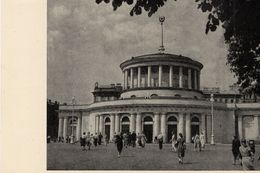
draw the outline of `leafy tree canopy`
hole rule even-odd
[[[205,27],[206,35],[209,31],[214,32],[219,26],[223,27],[225,31],[224,33],[225,41],[229,46],[229,52],[227,58],[227,64],[229,64],[231,68],[230,69],[238,79],[238,83],[244,90],[260,94],[260,74],[259,70],[260,66],[260,45],[260,0],[194,0],[197,4],[197,8],[208,15],[208,20]],[[147,12],[149,17],[156,13],[158,9],[162,7],[166,4],[167,0],[95,0],[98,4],[102,2],[108,3],[112,3],[113,9],[115,10],[125,3],[133,7],[130,12],[130,16],[136,15],[140,15],[143,11]]]

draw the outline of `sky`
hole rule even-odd
[[[153,53],[157,53],[161,42],[161,28],[158,18],[160,16],[165,16],[164,29],[164,38],[165,52],[174,54],[187,56],[197,61],[201,62],[204,66],[201,72],[201,87],[219,87],[223,90],[227,90],[229,85],[233,84],[236,80],[226,64],[227,49],[227,45],[224,44],[223,30],[220,26],[214,33],[205,34],[205,27],[207,20],[207,15],[198,10],[195,2],[190,0],[167,1],[164,7],[160,8],[152,17],[148,17],[146,11],[138,16],[130,16],[129,13],[132,7],[125,4],[113,12],[112,4],[96,4],[94,0],[48,0],[47,3],[47,69],[47,98],[62,103],[67,102],[69,104],[74,96],[77,103],[86,104],[93,102],[92,90],[93,92],[95,82],[102,84],[123,83],[123,74],[119,66],[122,62],[135,56]]]

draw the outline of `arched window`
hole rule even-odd
[[[144,119],[144,122],[150,122],[154,120],[150,117],[150,116],[146,116]]]
[[[107,123],[111,122],[109,117],[108,116],[105,120],[105,123]]]
[[[129,118],[125,116],[125,117],[122,118],[122,122],[130,122]]]
[[[193,117],[191,120],[191,122],[199,122],[199,118],[197,117]]]
[[[154,97],[159,96],[157,94],[153,94],[149,97]]]
[[[168,118],[168,121],[172,122],[176,122],[177,120],[178,119],[174,116],[172,116]]]

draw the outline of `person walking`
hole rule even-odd
[[[132,145],[134,148],[136,144],[136,136],[137,136],[134,130],[131,135],[131,139]]]
[[[127,133],[123,133],[123,144],[125,148],[127,148],[128,142],[128,134]]]
[[[201,145],[200,138],[198,134],[197,132],[194,138],[194,151],[201,151]]]
[[[172,151],[176,151],[175,152],[177,151],[175,145],[177,141],[176,142],[176,137],[174,132],[172,132],[171,142],[172,144]]]
[[[95,147],[97,147],[98,137],[97,133],[95,133],[95,135],[93,137],[93,142]]]
[[[145,135],[144,134],[143,132],[141,135],[141,144],[142,148],[144,148],[147,140]]]
[[[88,150],[90,150],[91,144],[91,136],[89,131],[86,136],[86,144],[88,148]]]
[[[242,139],[241,142],[241,146],[239,148],[240,153],[242,158],[242,162],[243,170],[254,170],[253,159],[254,161],[254,154],[253,152],[247,144],[246,140],[244,139]]]
[[[240,153],[239,148],[241,145],[239,140],[237,136],[234,136],[232,142],[232,147],[233,161],[233,165],[237,164],[236,163],[236,160],[240,159],[239,158]]]
[[[105,133],[104,138],[104,142],[106,147],[107,146],[109,142],[108,134],[107,136]]]
[[[121,155],[121,154],[123,147],[123,138],[122,134],[119,133],[119,135],[118,133],[115,137],[115,142],[117,149],[118,153],[118,157],[122,156]]]
[[[183,164],[183,159],[185,155],[185,151],[186,147],[185,140],[182,134],[183,133],[179,133],[179,139],[178,137],[176,145],[177,147],[178,158],[179,164]]]
[[[82,137],[80,137],[80,144],[83,149],[83,151],[87,149],[85,148],[86,144],[86,134],[84,131]]]
[[[102,137],[101,131],[98,136],[98,145],[101,145],[103,136]]]
[[[201,132],[200,137],[201,148],[203,148],[204,150],[205,146],[205,136],[203,132]]]
[[[163,147],[163,135],[160,133],[157,138],[158,139],[159,147],[160,151]]]

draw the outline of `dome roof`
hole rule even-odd
[[[137,56],[135,57],[130,58],[132,59],[127,60],[120,64],[120,68],[123,70],[126,67],[130,65],[141,63],[152,62],[176,62],[180,63],[191,64],[197,66],[201,69],[203,68],[203,65],[199,62],[191,59],[191,58],[180,55],[171,54],[165,53],[156,53],[154,54],[149,54]]]

